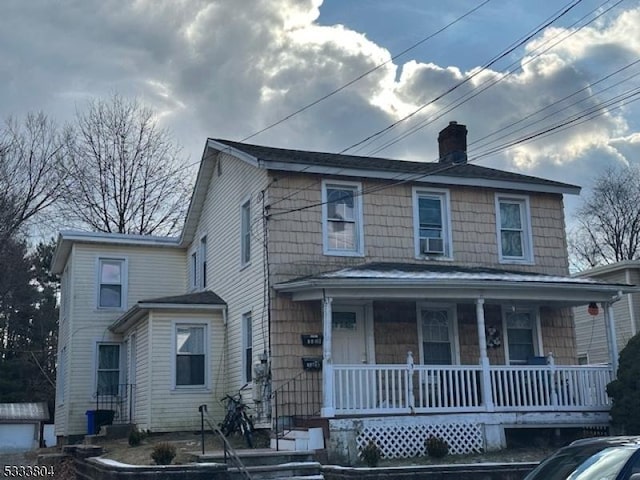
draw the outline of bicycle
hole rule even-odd
[[[243,402],[241,392],[248,387],[248,383],[239,389],[237,394],[233,396],[227,394],[220,402],[226,402],[226,414],[223,422],[219,424],[221,431],[226,437],[235,432],[241,433],[248,447],[253,449],[253,422],[247,412],[249,407]]]

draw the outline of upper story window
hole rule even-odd
[[[200,285],[202,289],[206,288],[207,284],[207,237],[203,236],[200,241]]]
[[[414,205],[414,222],[415,252],[417,257],[439,257],[448,258],[452,256],[449,191],[443,190],[432,190],[414,189],[413,201]]]
[[[521,196],[497,195],[496,202],[497,238],[500,261],[506,263],[529,263],[533,261],[532,240],[531,234],[529,201],[528,197]]]
[[[124,308],[126,301],[126,261],[122,259],[109,259],[101,258],[99,261],[99,270],[98,274],[99,278],[98,305],[99,308]]]
[[[198,284],[198,255],[195,251],[191,254],[190,261],[190,288],[193,289],[197,288]]]
[[[336,182],[323,182],[322,191],[323,237],[324,253],[330,255],[344,255],[359,256],[363,255],[363,224],[361,187],[359,183]]]
[[[251,259],[251,215],[250,200],[247,200],[241,207],[241,264],[245,265],[249,263]]]

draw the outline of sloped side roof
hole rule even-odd
[[[467,267],[451,265],[429,265],[405,263],[381,263],[369,263],[354,267],[350,267],[299,278],[279,284],[285,285],[313,279],[373,279],[431,281],[452,280],[494,281],[546,283],[561,283],[603,285],[615,285],[590,278],[581,278],[571,277],[480,267]],[[631,286],[624,284],[614,284],[627,287]]]
[[[196,292],[182,295],[161,297],[153,299],[140,300],[137,304],[152,304],[195,305],[226,305],[226,302],[220,297],[212,291],[203,291],[201,292]]]
[[[0,403],[0,422],[6,423],[15,422],[38,421],[45,421],[49,420],[49,411],[46,402],[28,403],[24,403]]]
[[[382,171],[397,173],[420,174],[428,175],[435,174],[456,178],[475,178],[556,187],[570,191],[575,190],[579,191],[580,187],[562,182],[500,170],[468,163],[458,164],[445,164],[437,162],[418,162],[374,157],[370,157],[278,148],[243,143],[220,139],[213,139],[214,141],[228,146],[248,154],[262,161],[273,163],[302,164],[345,169],[349,168]]]

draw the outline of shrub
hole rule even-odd
[[[168,442],[162,442],[155,445],[151,454],[152,459],[154,460],[157,465],[170,465],[176,455],[176,447]]]
[[[443,439],[439,437],[431,435],[425,442],[425,446],[428,456],[435,458],[442,458],[446,456],[449,452],[449,446],[447,442]]]
[[[640,333],[631,338],[625,347],[621,351],[619,357],[619,365],[617,373],[617,379],[607,385],[607,393],[612,399],[612,406],[610,413],[613,425],[622,428],[627,435],[636,435],[640,434],[640,401]]]
[[[368,444],[361,450],[360,455],[362,459],[368,467],[373,467],[377,466],[382,455],[381,451],[377,444],[373,440],[369,440]]]
[[[130,432],[128,437],[128,441],[129,445],[133,447],[138,446],[140,445],[142,441],[146,436],[145,432],[137,429],[137,427],[133,427]]]

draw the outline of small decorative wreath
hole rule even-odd
[[[496,348],[501,346],[501,341],[500,334],[499,330],[495,327],[487,327],[486,332],[486,342],[488,348]]]

